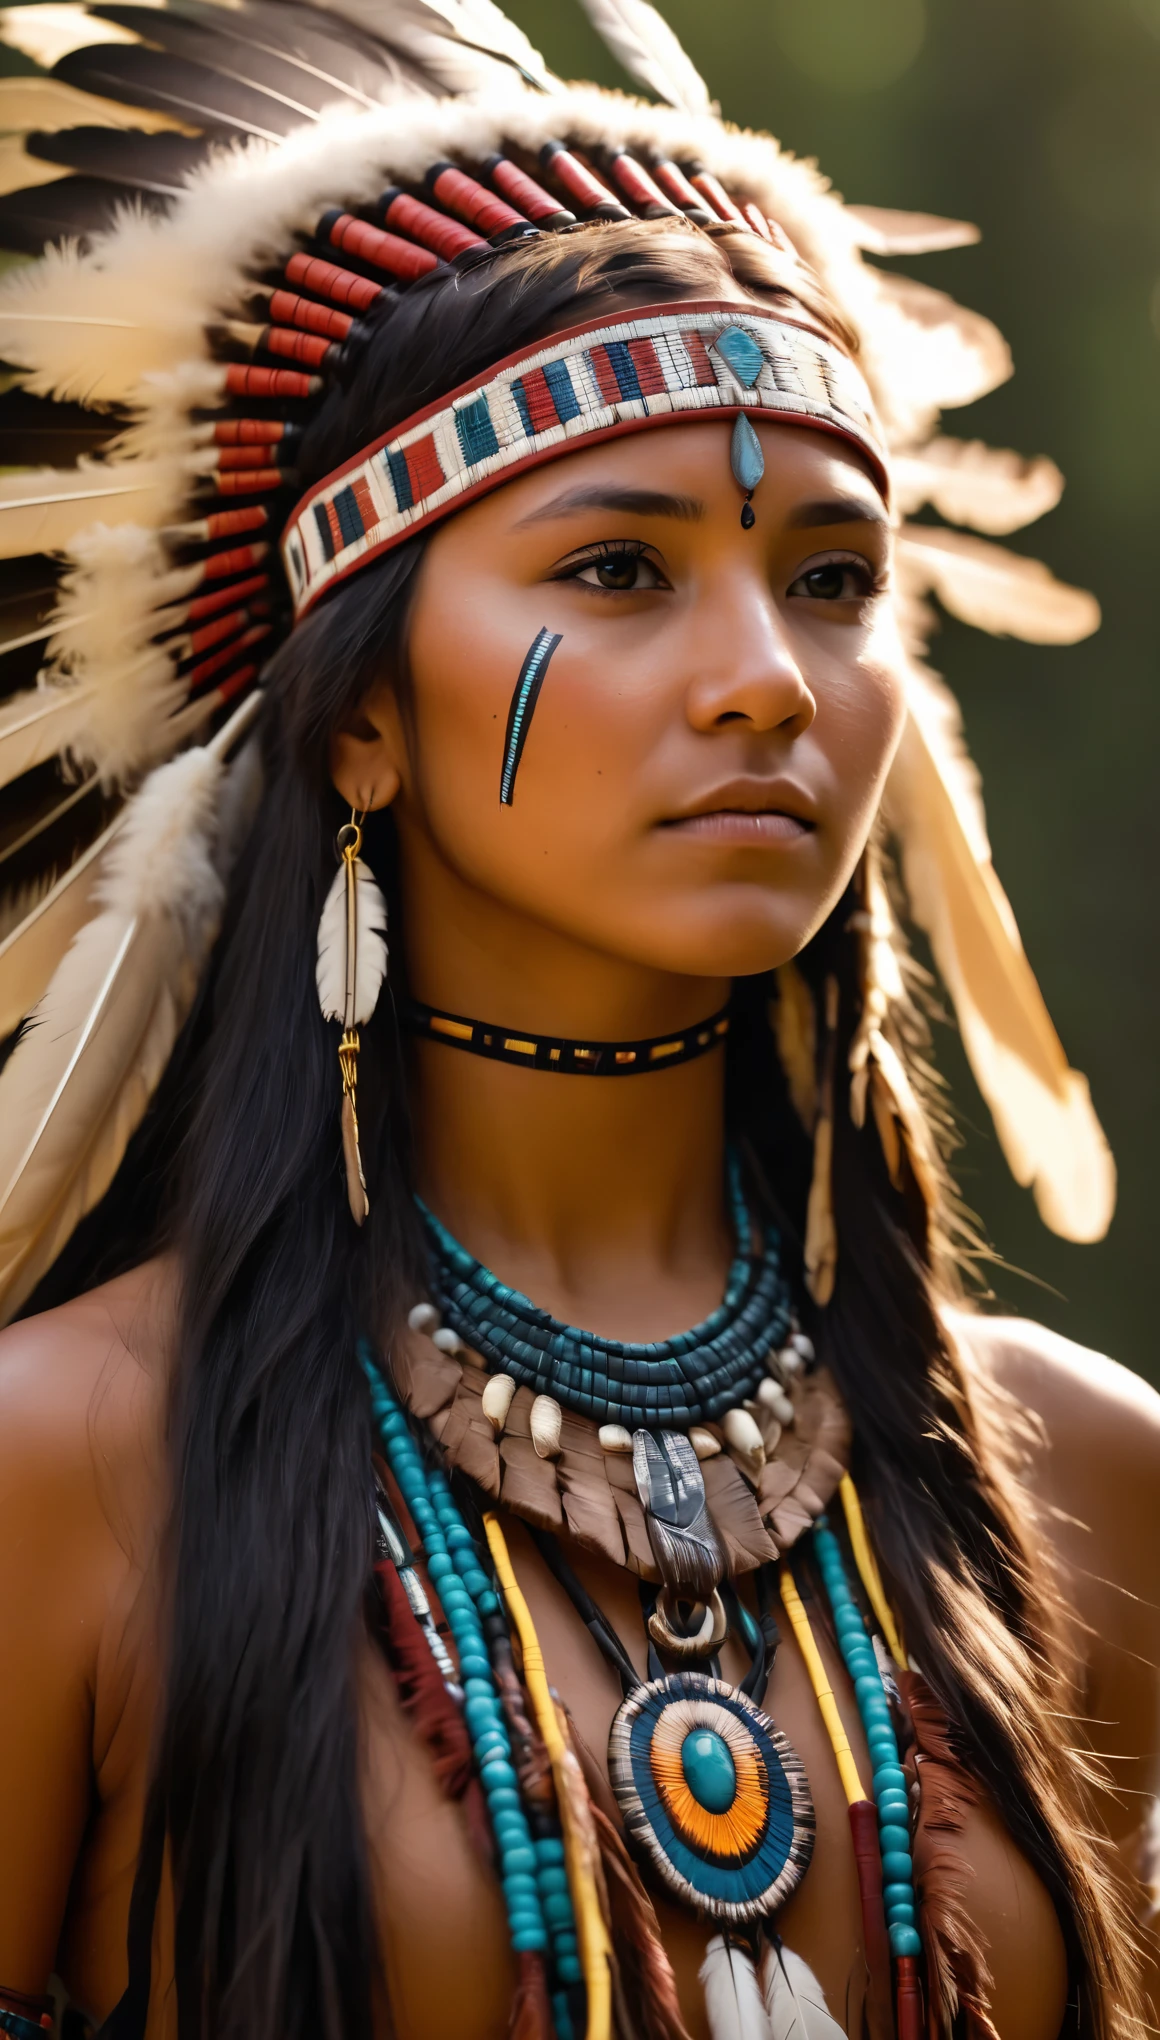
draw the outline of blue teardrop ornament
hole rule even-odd
[[[748,495],[755,489],[763,477],[765,466],[760,440],[749,419],[743,413],[735,420],[731,441],[731,467],[738,484]]]

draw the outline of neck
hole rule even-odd
[[[498,1276],[562,1319],[611,1336],[643,1340],[670,1335],[705,1316],[719,1300],[732,1248],[724,1195],[724,1048],[679,1067],[615,1080],[515,1069],[422,1038],[411,1043],[411,1091],[420,1193],[458,1239]],[[442,918],[437,943],[408,942],[408,978],[415,995],[430,1005],[517,1030],[595,1040],[643,1039],[686,1029],[726,1003],[729,982],[646,971],[533,934],[511,955],[493,927],[456,944]]]

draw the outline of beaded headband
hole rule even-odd
[[[406,539],[518,474],[576,448],[655,425],[701,418],[771,417],[836,433],[867,457],[884,492],[887,471],[866,385],[851,360],[817,328],[785,315],[770,316],[726,300],[633,310],[571,329],[500,361],[484,379],[462,385],[356,455],[308,491],[289,520],[282,539],[282,558],[299,620],[325,590]]]

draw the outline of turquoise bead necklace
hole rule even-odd
[[[560,1835],[534,1834],[519,1791],[509,1732],[487,1642],[507,1644],[508,1632],[500,1601],[483,1569],[474,1539],[455,1502],[443,1472],[425,1464],[405,1416],[364,1342],[359,1355],[369,1384],[373,1417],[385,1456],[423,1546],[427,1568],[455,1642],[463,1694],[463,1711],[488,1809],[513,1950],[550,1954],[555,1987],[552,1994],[553,2019],[559,2040],[570,2040],[572,2025],[567,1994],[581,1979],[578,1944]]]
[[[878,1661],[849,1586],[840,1546],[824,1514],[813,1527],[813,1546],[832,1611],[839,1647],[851,1679],[872,1763],[872,1782],[878,1816],[883,1879],[883,1896],[891,1953],[896,1957],[918,1957],[923,1947],[916,1927],[916,1909],[907,1794],[891,1712]]]
[[[503,1371],[536,1394],[549,1394],[565,1408],[604,1424],[620,1424],[629,1429],[687,1431],[691,1425],[713,1422],[753,1395],[764,1374],[769,1354],[783,1345],[794,1323],[790,1286],[782,1268],[777,1230],[767,1223],[760,1253],[753,1252],[751,1220],[736,1152],[727,1155],[727,1185],[736,1246],[722,1304],[702,1323],[665,1341],[624,1343],[561,1322],[503,1283],[468,1252],[419,1198],[415,1198],[430,1245],[434,1294],[445,1324],[494,1371]]]

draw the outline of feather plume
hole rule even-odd
[[[762,1979],[771,2040],[842,2040],[843,2029],[829,2014],[822,1988],[807,1963],[784,1944],[769,1947],[763,1959]]]
[[[885,811],[900,841],[902,874],[913,918],[929,937],[937,966],[954,1002],[965,1049],[1013,1175],[1032,1188],[1044,1223],[1063,1237],[1085,1242],[1103,1237],[1115,1204],[1115,1168],[1082,1075],[1070,1069],[1022,947],[1010,906],[991,865],[975,776],[962,751],[953,702],[933,677],[911,667],[908,680],[909,714],[887,786]]]
[[[357,856],[354,860],[355,901],[353,958],[347,949],[351,924],[348,914],[346,861],[341,864],[329,891],[319,924],[316,981],[323,1018],[339,1022],[347,1030],[365,1025],[374,1012],[388,965],[386,901],[369,867]]]
[[[906,516],[929,504],[947,521],[993,535],[1005,535],[1038,519],[1057,505],[1063,490],[1063,477],[1055,463],[1045,457],[1028,458],[1011,451],[988,448],[983,442],[937,437],[915,451],[895,454],[890,468],[897,505]]]
[[[761,1987],[753,1961],[747,1949],[731,1942],[724,1935],[715,1935],[709,1941],[699,1977],[703,1990],[711,2040],[771,2040],[771,2030]]]
[[[67,750],[82,725],[88,709],[88,690],[82,687],[48,686],[21,691],[0,706],[0,787],[8,785],[55,754]]]
[[[711,107],[708,89],[669,25],[647,0],[582,0],[583,8],[596,31],[627,73],[638,83],[669,105],[691,115],[709,114]]]
[[[0,557],[11,558],[66,549],[77,532],[99,521],[112,526],[132,519],[135,523],[160,522],[166,508],[161,467],[143,463],[98,463],[82,460],[76,468],[23,470],[0,477]]]
[[[137,526],[100,524],[76,537],[70,546],[71,567],[62,580],[44,670],[84,695],[84,712],[62,740],[76,766],[96,768],[107,783],[125,780],[177,745],[178,733],[169,720],[186,696],[168,648],[152,641],[164,602],[187,594],[197,570],[171,570],[168,555],[157,533]]]
[[[681,2014],[674,1973],[662,1940],[654,1906],[616,1826],[596,1803],[590,1786],[590,1800],[609,1899],[611,1932],[622,1982],[638,2002],[641,2040],[691,2040]]]
[[[489,0],[394,0],[388,12],[378,0],[327,0],[327,10],[360,26],[391,49],[409,57],[438,89],[449,93],[486,92],[511,81],[513,72],[542,91],[556,91],[559,85],[526,35]]]
[[[877,299],[880,323],[873,347],[890,358],[889,379],[904,389],[911,411],[932,417],[938,409],[967,405],[1007,380],[1014,370],[1010,350],[998,329],[987,318],[956,303],[950,296],[900,274],[867,268],[864,278]]]
[[[964,1769],[953,1746],[948,1719],[920,1674],[902,1672],[898,1684],[915,1735],[920,1792],[919,1815],[914,1841],[915,1886],[920,1908],[932,2029],[940,2033],[961,2032],[964,2040],[999,2040],[989,2012],[992,1986],[984,1941],[971,1919],[967,1898],[976,1871],[963,1847],[963,1825],[985,1796],[983,1787]]]
[[[0,1074],[0,1314],[11,1316],[53,1262],[82,1216],[96,1204],[109,1186],[168,1060],[217,928],[224,882],[213,853],[223,760],[257,713],[257,699],[247,700],[207,747],[185,753],[154,773],[130,805],[101,879],[100,912],[79,931]]]
[[[918,212],[903,211],[869,205],[846,204],[842,216],[854,224],[856,246],[878,255],[914,255],[953,249],[977,243],[980,238],[979,228],[971,223]]]
[[[30,1014],[43,995],[73,940],[90,916],[97,892],[107,872],[109,856],[125,819],[123,810],[69,868],[28,904],[17,925],[0,942],[0,1039],[5,1038]]]
[[[905,525],[900,534],[897,551],[899,573],[911,594],[935,593],[946,609],[961,620],[996,635],[1012,635],[1030,643],[1073,644],[1097,630],[1101,613],[1093,595],[1058,581],[1044,564],[959,532],[918,525]]]

